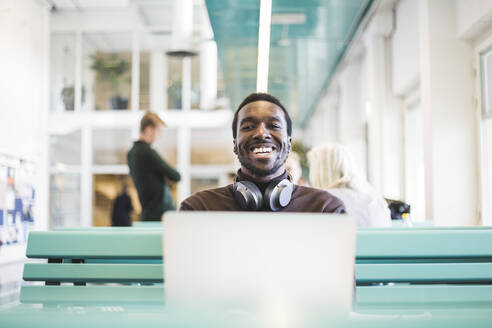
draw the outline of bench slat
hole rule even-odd
[[[21,286],[20,301],[24,303],[81,303],[85,304],[90,303],[136,303],[164,303],[164,291],[162,285],[158,286],[36,286],[32,286]]]
[[[357,259],[374,258],[429,258],[436,257],[440,258],[483,257],[492,257],[492,229],[480,229],[420,229],[416,230],[386,229],[388,230],[377,229],[373,231],[367,230],[361,230],[357,232],[357,244],[356,253]]]
[[[422,263],[396,264],[356,264],[356,277],[357,283],[393,282],[436,283],[450,283],[454,282],[458,283],[462,283],[466,282],[475,283],[479,282],[484,283],[492,283],[492,263]]]
[[[26,253],[27,257],[32,258],[109,258],[113,259],[124,258],[133,258],[158,259],[162,258],[162,232],[149,230],[131,231],[120,231],[70,231],[30,232]]]
[[[492,285],[461,286],[449,285],[422,285],[418,286],[363,286],[357,287],[357,297],[356,302],[358,306],[375,305],[386,305],[391,306],[417,304],[460,304],[471,303],[492,305]],[[164,302],[164,286],[157,286],[37,286],[22,286],[20,297],[21,303],[44,303],[57,302],[79,303],[96,302],[100,303],[113,302],[117,303],[136,302]]]
[[[361,286],[357,287],[356,301],[358,305],[370,305],[385,304],[393,306],[400,304],[410,304],[414,303],[427,304],[437,303],[444,304],[458,303],[462,304],[467,303],[489,303],[492,307],[492,285],[406,285],[400,286],[397,285],[393,286]]]
[[[70,264],[68,263],[60,264],[25,263],[23,278],[27,281],[47,281],[70,282],[144,282],[163,283],[163,274],[162,265],[156,264]]]

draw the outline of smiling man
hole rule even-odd
[[[291,149],[292,122],[288,113],[278,99],[269,94],[263,93],[254,93],[245,98],[238,108],[233,119],[232,128],[234,151],[241,164],[234,183],[224,187],[201,191],[192,195],[181,203],[180,210],[239,211],[243,210],[262,211],[317,212],[328,212],[341,213],[345,212],[342,201],[325,191],[293,184],[285,168],[285,163]]]

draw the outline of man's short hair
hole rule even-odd
[[[259,101],[267,101],[272,103],[276,105],[281,108],[284,113],[285,118],[287,123],[287,131],[289,138],[292,133],[292,122],[290,116],[285,108],[277,98],[267,93],[252,93],[246,97],[238,107],[235,113],[232,124],[232,130],[233,138],[236,139],[237,133],[237,126],[238,114],[241,109],[248,104],[252,102]]]
[[[144,116],[142,118],[140,122],[140,132],[144,131],[146,127],[151,126],[152,128],[156,128],[159,124],[164,126],[166,125],[162,119],[155,113],[151,112],[146,112]]]

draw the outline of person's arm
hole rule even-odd
[[[130,214],[133,210],[133,207],[132,202],[130,197],[128,195],[128,202],[127,206],[128,205],[127,209]]]
[[[194,209],[188,204],[184,202],[183,201],[180,205],[179,211],[194,211]]]
[[[181,177],[178,171],[177,171],[165,162],[154,149],[149,154],[149,164],[152,168],[154,170],[158,172],[163,178],[164,179],[166,178],[175,182],[176,182],[180,181]]]
[[[337,213],[342,214],[346,213],[346,210],[344,205],[341,201],[340,204],[334,209],[332,213]]]
[[[344,204],[343,201],[336,197],[329,195],[333,198],[328,202],[323,210],[323,212],[328,213],[333,213],[344,214],[346,213],[346,209]]]

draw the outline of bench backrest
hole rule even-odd
[[[44,281],[48,284],[56,284],[63,282],[85,283],[90,282],[107,283],[111,282],[118,283],[151,283],[163,281],[162,264],[162,232],[157,230],[153,231],[147,230],[123,231],[119,229],[115,231],[104,230],[94,231],[67,231],[31,232],[29,236],[26,254],[28,258],[48,259],[48,263],[25,263],[23,279],[29,281]]]
[[[423,283],[492,283],[492,228],[437,228],[393,229],[359,229],[357,238],[356,275],[358,284],[371,284],[392,282]]]
[[[357,233],[356,266],[357,304],[403,303],[482,302],[492,303],[492,228],[389,228],[385,229],[360,229]],[[130,299],[137,297],[161,299],[163,293],[153,288],[140,288],[134,283],[146,285],[163,282],[162,249],[162,229],[92,229],[64,230],[46,232],[30,232],[26,253],[29,258],[48,259],[48,263],[25,263],[24,281],[42,281],[49,285],[68,283],[83,285],[87,283],[130,283],[124,291],[105,293],[103,286],[86,286],[98,291],[89,291],[84,299],[93,295],[105,295],[122,299],[123,295]],[[65,287],[64,295],[69,299],[79,298],[80,291],[71,286],[25,286],[21,292],[21,300],[37,302],[53,294],[53,289],[59,291]],[[49,293],[39,287],[50,288]]]

